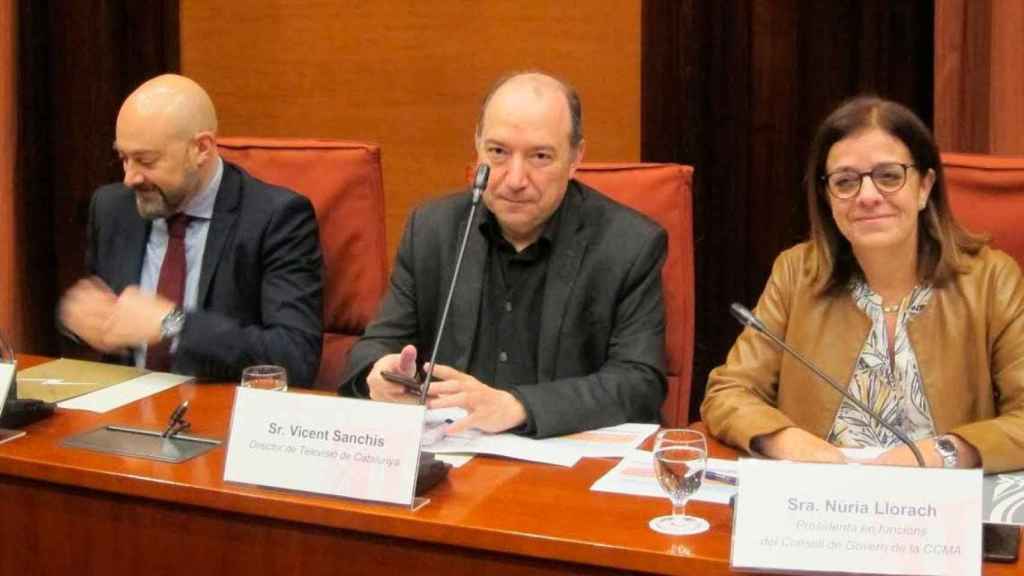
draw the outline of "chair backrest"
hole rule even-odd
[[[350,348],[376,313],[378,304],[387,287],[387,254],[381,160],[379,147],[361,143],[323,140],[250,138],[218,138],[218,146],[224,159],[242,167],[252,175],[265,181],[292,189],[308,197],[313,204],[318,222],[325,269],[323,322],[324,332],[321,364],[316,388],[336,390],[346,365]]]
[[[692,167],[675,164],[629,163],[583,163],[576,173],[576,178],[621,203],[640,211],[660,224],[668,232],[668,255],[662,271],[666,316],[666,354],[668,378],[668,394],[662,408],[662,423],[667,426],[681,426],[688,423],[695,324],[694,293],[694,264],[692,222]]]
[[[990,234],[992,246],[1008,252],[1024,267],[1024,236],[1021,232],[1021,222],[1024,217],[1024,157],[996,156],[956,153],[942,153],[942,159],[951,207],[958,221],[968,230]]]

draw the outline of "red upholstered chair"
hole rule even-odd
[[[988,233],[991,237],[992,245],[1014,256],[1020,264],[1024,267],[1024,236],[1021,232],[1021,223],[1024,219],[1024,157],[995,156],[957,153],[943,153],[942,158],[950,203],[957,220],[970,231]]]
[[[387,286],[387,251],[385,231],[385,214],[380,151],[378,146],[352,142],[292,139],[238,138],[220,138],[217,143],[222,156],[260,179],[292,189],[308,197],[313,204],[318,222],[325,269],[323,324],[324,331],[321,366],[315,387],[335,391],[346,365],[349,349],[373,317]]]
[[[668,379],[668,393],[662,409],[663,424],[667,426],[680,426],[688,423],[694,341],[695,312],[694,307],[694,266],[692,220],[692,167],[672,164],[628,163],[585,163],[577,170],[576,178],[608,195],[617,201],[640,211],[660,224],[668,232],[668,255],[662,273],[666,313],[666,352]]]

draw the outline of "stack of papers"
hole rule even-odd
[[[20,371],[17,376],[18,388],[18,397],[22,399],[37,399],[49,402],[59,402],[124,382],[146,374],[146,371],[133,367],[62,358],[34,366]]]
[[[61,402],[57,405],[62,408],[84,410],[102,413],[115,409],[189,381],[193,377],[160,372],[149,372],[131,380]]]
[[[443,427],[465,416],[466,412],[460,409],[428,410],[426,422],[425,440],[423,450],[437,454],[488,454],[516,459],[572,467],[583,457],[621,457],[637,447],[659,427],[655,424],[624,424],[561,437],[538,440],[507,433],[489,434],[474,430],[447,436],[443,435]],[[453,460],[453,465],[462,465],[468,458]]]
[[[655,424],[624,423],[620,425],[602,428],[570,435],[540,440],[541,443],[562,448],[568,451],[577,453],[582,457],[602,457],[621,458],[633,452],[645,439],[658,430],[659,426]]]
[[[60,408],[84,410],[102,413],[106,412],[189,381],[192,377],[160,372],[151,372],[133,367],[62,358],[17,372],[18,398],[31,398],[57,403]]]

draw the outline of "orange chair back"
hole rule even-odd
[[[380,150],[377,146],[353,142],[294,139],[240,138],[220,138],[217,144],[224,159],[240,166],[257,178],[294,190],[308,197],[313,204],[318,222],[325,267],[323,325],[324,331],[321,366],[316,384],[316,388],[335,390],[345,369],[349,350],[376,313],[379,302],[387,286],[387,251],[385,229],[385,213]]]
[[[576,178],[621,203],[640,211],[660,224],[668,232],[668,255],[662,271],[666,316],[666,355],[668,378],[668,393],[662,409],[663,424],[667,426],[680,426],[688,424],[695,326],[694,291],[694,264],[692,222],[692,167],[673,164],[629,163],[583,163],[576,173]]]
[[[995,156],[957,153],[943,153],[942,159],[951,207],[958,221],[968,230],[990,234],[992,246],[1008,252],[1024,267],[1024,236],[1021,232],[1021,223],[1024,218],[1024,157]]]

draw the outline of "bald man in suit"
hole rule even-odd
[[[124,182],[98,188],[91,201],[87,264],[90,275],[68,290],[59,307],[61,324],[81,341],[106,354],[108,359],[147,368],[216,379],[237,379],[245,365],[276,364],[286,367],[291,384],[312,385],[318,371],[321,341],[322,263],[317,224],[311,202],[295,192],[260,181],[219,157],[216,144],[217,117],[211,99],[197,83],[182,76],[167,74],[147,81],[127,98],[118,114],[115,147],[124,167]]]

